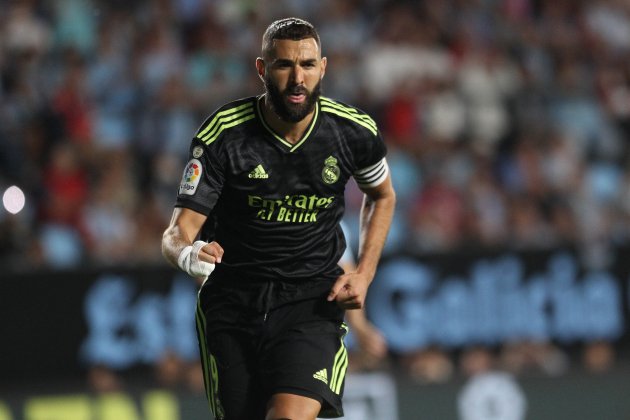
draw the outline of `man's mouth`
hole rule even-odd
[[[303,103],[306,99],[307,95],[304,89],[296,89],[291,91],[287,92],[287,97],[290,103]]]
[[[301,103],[305,101],[306,97],[306,95],[302,93],[298,93],[300,94],[289,94],[288,96],[289,102],[294,103]]]

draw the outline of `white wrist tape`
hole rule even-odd
[[[197,241],[182,250],[178,258],[178,266],[192,277],[201,277],[205,280],[211,274],[215,267],[215,264],[214,264],[199,260],[199,252],[207,243],[203,241]]]

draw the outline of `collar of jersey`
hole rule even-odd
[[[313,130],[315,126],[319,116],[319,101],[316,102],[315,107],[315,113],[312,120],[310,124],[304,133],[301,139],[296,144],[292,144],[285,139],[274,131],[266,122],[263,115],[261,107],[261,101],[264,95],[259,95],[256,100],[256,106],[258,115],[261,122],[265,129],[277,140],[285,146],[289,148],[289,152],[293,152],[299,148],[309,137]]]

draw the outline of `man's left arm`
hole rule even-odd
[[[396,198],[391,179],[391,175],[388,174],[384,181],[374,187],[361,189],[365,194],[361,214],[358,262],[356,271],[340,276],[334,284],[328,297],[329,301],[335,300],[343,309],[359,309],[364,306],[367,290],[376,272],[377,265],[381,255],[393,216]]]

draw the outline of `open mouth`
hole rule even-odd
[[[305,101],[306,97],[306,95],[302,93],[299,93],[295,94],[289,94],[288,97],[289,102],[294,103],[301,103]]]
[[[287,96],[289,102],[294,103],[302,103],[306,100],[307,96],[307,93],[304,88],[299,88],[295,89],[292,89],[288,91],[286,96]]]

